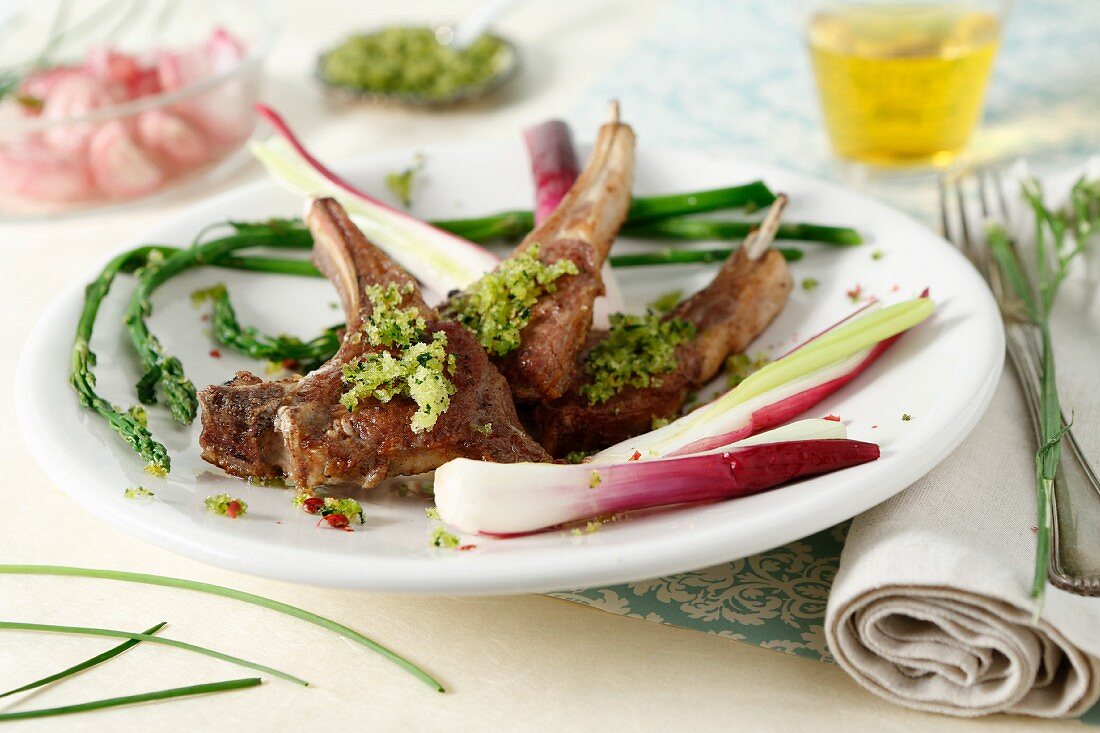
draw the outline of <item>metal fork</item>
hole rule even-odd
[[[1001,310],[1005,325],[1007,352],[1023,388],[1037,438],[1039,434],[1041,347],[1037,328],[1024,317],[1023,304],[1010,288],[1006,288],[988,247],[984,229],[989,224],[1001,224],[1013,236],[1007,195],[1001,173],[995,166],[952,176],[946,174],[938,180],[943,233],[976,267],[989,284]],[[1049,565],[1049,579],[1054,586],[1079,595],[1100,596],[1100,480],[1085,458],[1071,429],[1063,436],[1061,456],[1049,507],[1053,521],[1052,544]],[[1015,235],[1010,238],[1015,248]]]

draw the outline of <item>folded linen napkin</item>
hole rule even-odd
[[[966,441],[932,472],[893,499],[859,516],[853,523],[829,599],[825,623],[828,645],[839,664],[867,689],[891,701],[919,709],[963,716],[1005,712],[1051,717],[1078,717],[1100,698],[1100,598],[1083,598],[1049,587],[1040,619],[1031,623],[1035,604],[1029,596],[1036,543],[1034,465],[1035,440],[1019,383],[1007,365],[989,411]],[[1097,283],[1079,275],[1063,285],[1053,324],[1063,406],[1073,410],[1075,435],[1095,467],[1100,459],[1100,308]]]

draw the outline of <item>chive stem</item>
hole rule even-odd
[[[61,671],[0,694],[1,698],[47,685],[102,663],[124,652],[140,643],[142,639],[129,639],[121,644]],[[156,634],[167,622],[163,621],[142,632],[145,636]]]
[[[98,700],[66,706],[0,713],[0,722],[15,720],[22,720],[85,712],[95,710],[147,702],[254,687],[261,684],[261,678],[245,678],[212,683],[208,683]]]
[[[309,686],[307,681],[279,670],[207,648],[189,643],[148,634],[118,630],[73,626],[6,621],[0,621],[0,630],[14,630],[123,638],[138,641],[143,641],[190,651],[278,677],[303,686]]]
[[[297,618],[333,632],[376,652],[439,692],[446,691],[441,683],[425,671],[400,655],[357,631],[334,621],[297,607],[258,595],[203,582],[158,575],[111,570],[52,565],[28,565],[0,564],[0,574],[81,577],[137,583],[182,589],[215,595],[251,604]]]

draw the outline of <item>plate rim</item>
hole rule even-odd
[[[723,162],[752,164],[763,176],[778,175],[829,193],[841,193],[901,219],[908,226],[921,228],[980,285],[978,300],[996,321],[984,379],[949,431],[941,431],[918,451],[922,459],[891,467],[892,475],[877,477],[870,502],[856,512],[816,504],[825,501],[810,494],[800,512],[818,517],[818,530],[777,533],[771,522],[755,521],[756,527],[740,527],[735,541],[716,536],[730,532],[727,524],[693,529],[691,542],[684,542],[678,532],[646,539],[646,552],[623,554],[620,546],[587,545],[585,553],[547,563],[526,563],[519,574],[509,567],[508,554],[480,556],[461,571],[455,565],[466,558],[440,558],[441,562],[360,554],[353,559],[360,572],[349,575],[344,567],[329,568],[330,555],[311,549],[275,545],[258,539],[214,533],[220,542],[212,546],[201,541],[211,530],[191,526],[191,535],[166,529],[160,524],[132,522],[120,502],[97,502],[94,495],[71,486],[83,480],[68,456],[59,455],[35,408],[35,359],[41,360],[55,335],[49,324],[70,322],[63,315],[74,307],[87,283],[112,256],[145,240],[147,232],[194,216],[227,201],[277,187],[267,178],[232,188],[183,208],[110,251],[57,294],[36,322],[22,349],[16,372],[16,412],[23,439],[36,462],[59,489],[90,514],[145,542],[213,565],[263,577],[311,585],[418,594],[487,595],[568,590],[572,588],[625,583],[695,569],[746,557],[828,528],[894,496],[940,463],[974,428],[990,404],[1004,366],[1004,333],[994,298],[972,265],[950,244],[908,214],[860,192],[798,172],[728,154],[716,154]],[[426,151],[500,150],[501,141],[433,145]],[[403,154],[402,148],[353,157],[338,167],[341,172],[362,169],[379,156]],[[686,147],[654,146],[652,154],[707,155],[704,151]],[[307,562],[311,554],[327,561],[322,563]],[[876,463],[862,467],[874,476]],[[783,510],[774,506],[764,517]]]

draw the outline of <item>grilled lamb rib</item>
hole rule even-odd
[[[544,461],[550,458],[520,427],[507,385],[468,329],[439,319],[436,311],[425,304],[411,277],[364,238],[335,200],[325,199],[314,202],[306,218],[314,239],[314,263],[334,283],[346,314],[348,327],[339,351],[330,361],[301,379],[264,383],[248,373],[239,373],[229,384],[207,387],[199,397],[203,407],[203,430],[200,440],[204,459],[238,476],[285,476],[297,487],[312,487],[324,484],[357,484],[370,488],[388,476],[421,473],[459,456],[500,462]],[[357,334],[374,308],[364,295],[368,286],[391,284],[404,288],[401,308],[415,307],[428,323],[428,337],[440,330],[448,337],[447,352],[456,356],[459,366],[452,378],[456,390],[449,407],[430,430],[414,434],[409,423],[418,406],[408,398],[396,397],[386,403],[367,399],[352,413],[339,402],[343,391],[342,366],[375,349]]]
[[[535,407],[535,422],[540,442],[552,455],[561,456],[568,452],[597,450],[651,430],[654,418],[676,418],[689,393],[710,381],[721,368],[728,355],[742,352],[784,307],[792,286],[791,274],[782,255],[771,249],[754,261],[750,242],[732,254],[709,285],[679,305],[664,318],[680,318],[695,326],[696,336],[676,347],[677,367],[673,372],[660,375],[658,384],[643,388],[628,387],[607,400],[593,405],[579,390],[588,379],[583,364],[589,351],[607,336],[606,332],[592,332],[579,358],[575,378],[568,393],[560,399]],[[773,218],[777,224],[782,200]]]
[[[531,319],[521,332],[521,345],[514,351],[494,361],[507,379],[516,400],[522,402],[541,402],[556,399],[564,393],[572,380],[575,362],[591,327],[593,301],[605,291],[600,270],[630,207],[634,159],[634,133],[629,126],[618,121],[618,107],[614,105],[611,121],[601,127],[595,144],[584,169],[554,213],[515,248],[514,255],[539,244],[538,259],[548,265],[569,258],[576,266],[579,273],[559,278],[554,292],[545,294],[532,309]]]

